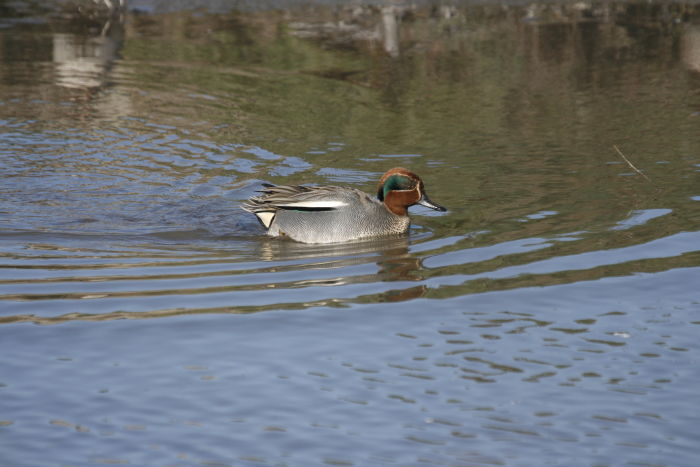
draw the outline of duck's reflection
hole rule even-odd
[[[406,246],[383,251],[381,257],[377,262],[379,269],[378,276],[384,281],[396,282],[401,281],[422,281],[424,278],[422,260],[409,252],[408,241],[406,239]],[[400,302],[422,297],[426,295],[428,288],[426,285],[422,284],[414,287],[404,288],[399,288],[387,291],[383,293],[381,298],[385,301],[390,302]]]
[[[285,263],[285,268],[290,261],[294,261],[294,268],[299,269],[300,265],[295,262],[300,259],[303,263],[302,269],[336,269],[345,273],[347,267],[366,265],[373,262],[377,265],[370,274],[364,273],[317,280],[315,285],[331,285],[335,286],[367,282],[399,282],[408,281],[415,282],[424,280],[422,260],[410,251],[410,236],[402,236],[339,244],[311,245],[271,238],[261,238],[256,254],[264,261]],[[428,288],[425,284],[415,287],[385,291],[373,299],[383,301],[400,301],[413,299],[426,295]],[[310,280],[299,277],[299,285],[310,286]]]

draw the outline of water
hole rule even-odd
[[[700,455],[698,349],[700,254],[700,11],[693,3],[489,4],[352,4],[285,2],[260,4],[201,1],[193,11],[177,3],[141,0],[111,17],[103,8],[67,2],[15,2],[0,9],[0,464],[9,466],[166,465],[645,465],[692,466]],[[373,193],[379,176],[392,166],[407,166],[422,176],[432,199],[450,209],[446,214],[413,207],[411,235],[340,245],[307,245],[264,237],[256,220],[237,207],[264,183],[342,183]]]

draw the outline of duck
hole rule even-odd
[[[424,183],[418,175],[403,167],[396,167],[386,171],[379,181],[376,198],[354,188],[343,186],[272,185],[264,184],[260,195],[250,198],[241,205],[242,209],[255,215],[270,237],[287,237],[298,242],[312,244],[339,243],[385,236],[406,234],[410,225],[408,207],[418,204],[440,212],[447,212],[446,208],[430,200],[425,191]]]

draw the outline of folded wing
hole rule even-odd
[[[279,210],[318,211],[325,211],[334,210],[348,205],[347,201],[338,196],[347,189],[331,186],[316,187],[300,186],[278,186],[265,183],[261,195],[251,198],[242,205],[243,210],[254,213],[265,228],[269,228]]]

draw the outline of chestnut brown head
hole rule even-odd
[[[407,215],[407,208],[413,205],[419,204],[438,211],[444,212],[446,209],[430,200],[425,192],[424,184],[418,176],[412,172],[404,168],[392,168],[384,174],[379,182],[377,196],[380,201],[382,201],[391,212],[397,215],[403,216]]]

